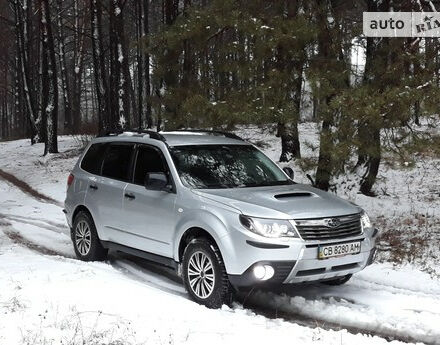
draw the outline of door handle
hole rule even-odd
[[[98,186],[96,185],[89,185],[89,188],[95,190],[99,189],[98,188]]]
[[[135,195],[131,193],[126,193],[124,194],[125,198],[134,199],[135,199]]]

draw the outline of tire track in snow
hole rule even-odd
[[[273,305],[269,305],[262,303],[256,303],[239,297],[238,302],[233,309],[243,309],[273,320],[280,319],[313,329],[318,327],[324,330],[331,330],[336,331],[347,330],[349,333],[376,336],[391,341],[395,340],[407,343],[410,342],[421,342],[417,338],[399,334],[395,332],[375,331],[331,322],[313,318],[290,311],[286,312]],[[174,284],[166,281],[167,278],[158,277],[148,269],[126,259],[116,257],[107,263],[127,277],[144,283],[151,287],[156,288],[168,293],[180,296],[184,298],[189,298],[183,289],[183,284],[180,290],[178,284]],[[83,263],[81,261],[57,251],[42,246],[25,238],[17,232],[10,230],[3,231],[10,240],[17,245],[21,245],[37,253],[50,256],[68,258]],[[163,268],[158,268],[159,274],[163,274]],[[0,226],[9,225],[2,220]]]
[[[439,294],[433,292],[421,291],[416,290],[407,288],[399,287],[395,286],[391,284],[386,284],[356,277],[356,281],[352,282],[361,289],[369,290],[369,291],[373,290],[379,292],[385,291],[397,295],[413,296],[433,298],[439,298]],[[358,284],[357,280],[364,283],[365,285]]]
[[[6,230],[7,231],[3,231],[8,238],[14,243],[20,245],[21,245],[35,252],[37,252],[44,255],[55,256],[59,256],[68,258],[66,255],[56,251],[35,243],[27,239],[26,239],[20,234],[18,232]]]
[[[438,298],[440,293],[430,292],[417,290],[404,287],[399,287],[392,284],[387,284],[363,278],[356,277],[356,281],[362,282],[368,285],[368,290],[384,291],[385,290],[391,293],[396,294],[410,296],[420,296],[433,297]],[[366,289],[366,286],[362,286],[362,288]],[[356,284],[360,287],[362,285]]]
[[[271,315],[281,317],[288,320],[292,317],[296,320],[304,321],[307,325],[312,320],[320,328],[337,330],[346,329],[351,333],[359,333],[378,336],[389,341],[394,340],[405,342],[422,342],[428,344],[440,344],[437,328],[431,323],[419,324],[419,316],[423,314],[437,319],[440,315],[428,310],[403,309],[395,315],[385,313],[382,315],[381,310],[372,305],[359,303],[355,300],[346,300],[341,292],[336,298],[330,295],[316,295],[316,298],[282,294],[277,294],[272,292],[258,291],[254,294],[246,297],[243,303],[245,308],[249,308],[269,318]],[[374,295],[378,301],[386,296]],[[334,322],[334,314],[339,322]],[[369,297],[373,297],[370,292]]]
[[[19,179],[15,176],[1,169],[0,170],[0,178],[4,179],[4,180],[18,188],[23,192],[28,195],[29,195],[38,200],[41,201],[52,204],[57,206],[62,207],[62,203],[50,197],[39,192],[33,188],[27,183],[24,181]]]
[[[0,218],[21,223],[35,226],[60,234],[64,234],[69,235],[69,231],[66,225],[53,222],[48,222],[42,219],[27,217],[17,215],[13,215],[0,213]]]

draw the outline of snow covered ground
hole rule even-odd
[[[440,161],[433,158],[416,160],[413,167],[398,169],[387,166],[381,168],[378,189],[389,191],[375,198],[367,198],[347,189],[338,192],[366,208],[383,229],[380,262],[367,268],[342,287],[315,285],[300,287],[281,293],[257,292],[249,296],[242,296],[232,308],[225,307],[221,310],[209,310],[190,301],[178,279],[169,272],[137,259],[115,254],[106,263],[84,263],[75,259],[61,205],[64,198],[66,179],[79,153],[79,142],[69,137],[60,137],[60,154],[41,157],[42,145],[30,146],[26,140],[0,143],[0,169],[12,174],[56,201],[48,202],[37,198],[0,178],[0,344],[207,344],[249,342],[263,345],[269,342],[311,344],[386,344],[386,337],[406,341],[440,344],[440,283],[437,270],[439,241],[439,202],[436,177],[425,173],[434,170]],[[402,247],[403,254],[397,257],[390,241],[403,241],[411,236],[400,236],[419,228],[421,220],[429,243],[413,245],[419,251],[408,255],[409,248]],[[266,139],[269,144],[264,150],[275,159],[279,153],[278,139],[254,127],[245,132],[255,138]],[[316,141],[317,130],[312,124],[302,124],[302,143]],[[307,182],[303,171],[295,166],[297,180]],[[305,157],[317,154],[304,144]],[[415,219],[411,223],[402,219]]]

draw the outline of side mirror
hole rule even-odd
[[[146,174],[144,185],[146,189],[151,190],[155,190],[159,191],[163,190],[167,190],[168,184],[169,186],[168,178],[166,174],[162,172],[152,172]]]
[[[294,172],[292,168],[288,167],[284,167],[282,170],[286,173],[291,180],[295,179],[294,178]]]

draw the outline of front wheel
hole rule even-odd
[[[202,238],[198,239],[193,239],[186,248],[183,255],[182,269],[182,273],[185,286],[190,296],[193,300],[210,308],[219,308],[224,304],[230,303],[232,298],[232,290],[220,252],[216,245],[205,239]]]

